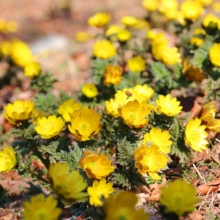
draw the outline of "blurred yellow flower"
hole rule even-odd
[[[32,118],[32,114],[35,109],[34,108],[35,103],[33,101],[32,103],[28,100],[27,100],[24,102],[20,100],[17,101],[16,101],[12,104],[10,103],[4,108],[6,113],[2,113],[9,122],[11,124],[15,125],[21,122],[21,121],[28,120],[31,118]]]
[[[102,59],[107,59],[116,55],[116,49],[113,44],[110,41],[104,40],[100,41],[97,41],[93,46],[93,54],[94,56],[99,58]]]
[[[133,27],[136,29],[148,29],[149,27],[149,23],[145,20],[139,20],[138,18],[138,21],[136,25]]]
[[[178,51],[178,48],[176,47],[164,47],[162,51],[161,52],[161,60],[164,64],[169,65],[173,65],[177,63],[181,63],[182,62],[181,55]]]
[[[69,100],[65,102],[61,105],[59,107],[58,112],[61,116],[62,114],[63,119],[67,122],[70,122],[71,121],[70,114],[72,114],[75,110],[79,110],[81,107],[82,106],[81,103],[74,103],[74,99],[69,99]]]
[[[131,128],[135,127],[136,128],[142,128],[148,124],[149,121],[150,120],[145,118],[150,114],[151,110],[152,109],[148,106],[147,101],[144,101],[140,102],[136,100],[133,101],[127,102],[122,108],[118,109],[120,115],[123,120],[123,122],[129,126]]]
[[[212,14],[208,14],[203,20],[203,26],[207,28],[213,28],[220,29],[220,18],[219,18],[216,16]]]
[[[0,44],[0,53],[4,55],[5,56],[6,56],[10,55],[11,51],[11,42],[9,41],[2,41]]]
[[[19,27],[17,22],[15,21],[10,21],[6,23],[5,27],[6,31],[11,32],[16,32],[18,30],[18,26]]]
[[[158,9],[159,3],[159,1],[157,0],[143,0],[142,5],[143,3],[144,8],[145,8],[150,11],[154,11]]]
[[[187,23],[185,19],[184,18],[184,14],[180,11],[178,11],[176,15],[176,20],[175,18],[176,22],[177,22],[183,26],[185,26]]]
[[[103,204],[102,200],[101,202],[101,197],[104,196],[104,198],[108,198],[110,194],[114,192],[114,188],[112,188],[113,184],[111,183],[106,183],[106,181],[105,179],[101,179],[98,183],[98,181],[94,181],[93,183],[93,187],[89,187],[88,186],[87,191],[90,197],[89,198],[90,204],[96,206],[102,206]]]
[[[164,14],[168,20],[177,20],[178,16],[179,13],[181,13],[177,10],[166,10],[164,13]]]
[[[147,172],[152,178],[156,180],[160,180],[162,178],[156,173],[158,172],[163,168],[164,168],[169,160],[169,159],[166,155],[162,154],[159,150],[159,147],[155,145],[150,145],[152,146],[148,147],[143,143],[140,143],[138,149],[133,152],[135,159],[136,163],[136,167],[140,173],[140,174],[144,174]]]
[[[83,89],[82,87],[82,91],[83,95],[84,95],[89,98],[93,98],[98,95],[98,91],[94,83],[90,83],[88,84],[84,84]]]
[[[11,57],[14,63],[19,66],[24,67],[30,63],[33,62],[33,58],[32,53],[27,44],[23,42],[18,40],[14,40],[12,43],[11,50]]]
[[[195,36],[190,39],[190,43],[191,45],[195,44],[199,47],[200,45],[200,48],[203,42],[204,44],[205,40],[200,38],[199,38]],[[194,35],[198,35],[201,34],[205,36],[206,34],[205,30],[197,28],[196,30],[195,28]]]
[[[88,194],[85,192],[83,192],[86,188],[88,184],[85,182],[83,176],[80,175],[79,171],[75,170],[71,172],[70,171],[69,164],[63,164],[60,162],[55,163],[57,164],[51,164],[49,168],[48,174],[48,178],[50,183],[52,186],[54,193],[57,194],[64,204],[70,204],[76,201],[86,201],[87,199]]]
[[[162,13],[173,11],[177,11],[179,6],[178,2],[175,0],[161,0],[159,7],[159,11]]]
[[[46,118],[47,117],[37,118],[37,127],[36,125],[35,129],[38,134],[40,134],[41,138],[45,139],[49,139],[56,136],[57,135],[61,132],[65,123],[65,121],[60,117],[57,118],[55,115],[53,115]]]
[[[220,2],[215,1],[215,2],[212,3],[212,10],[214,10],[216,12],[220,12]]]
[[[183,14],[184,18],[189,20],[193,21],[197,19],[201,16],[203,12],[203,8],[201,4],[197,1],[189,0],[184,1],[181,5],[181,11]]]
[[[169,212],[173,212],[177,214],[178,216],[182,216],[185,213],[193,212],[195,208],[195,204],[199,202],[199,200],[196,196],[196,191],[193,185],[189,184],[185,181],[178,179],[175,180],[171,182],[168,182],[167,187],[163,187],[159,190],[161,190],[161,195],[159,200],[162,205],[164,205]]]
[[[60,215],[62,211],[61,208],[57,208],[57,200],[51,195],[46,198],[45,199],[45,195],[42,193],[35,196],[31,196],[31,198],[30,202],[26,201],[23,204],[24,210],[23,215],[25,220],[58,220],[58,218]]]
[[[136,195],[132,192],[128,192],[118,191],[118,192],[108,198],[107,199],[104,205],[104,209],[106,216],[105,220],[147,220],[150,218],[149,217],[145,212],[144,208],[141,208],[137,210],[135,206],[137,205],[138,199]]]
[[[128,16],[124,16],[121,20],[121,21],[124,25],[128,27],[132,27],[136,25],[138,23],[138,19],[134,18],[136,17]]]
[[[144,140],[143,140],[145,144],[148,142],[154,142],[151,144],[153,144],[159,147],[159,151],[163,153],[170,153],[170,148],[168,147],[172,145],[172,141],[170,139],[169,131],[161,131],[161,129],[153,128],[150,131],[150,133],[146,133],[144,136]]]
[[[152,30],[149,30],[146,35],[146,38],[150,40],[154,40],[157,34]]]
[[[93,38],[94,37],[90,34],[86,32],[77,32],[75,36],[75,38],[78,42],[82,42],[82,43],[87,41]]]
[[[144,70],[145,70],[146,66],[145,61],[141,56],[136,56],[128,60],[128,66],[131,71],[136,72],[140,72]]]
[[[187,58],[184,62],[183,67],[183,71],[187,78],[188,79],[193,81],[200,82],[207,77],[205,75],[198,67],[194,66],[193,67],[190,63],[189,65]]]
[[[199,2],[204,6],[206,6],[210,5],[213,1],[214,0],[196,0]]]
[[[100,123],[101,116],[100,114],[95,112],[93,109],[89,109],[89,108],[85,106],[79,110],[74,111],[71,115],[71,124],[68,125],[68,127],[71,133],[75,135],[76,139],[79,141],[85,141],[90,139],[90,137],[98,133],[102,126]]]
[[[39,63],[37,62],[33,62],[29,63],[29,64],[25,66],[24,70],[24,74],[29,77],[32,78],[33,78],[41,74],[41,67]]]
[[[158,114],[163,114],[169,117],[172,117],[179,114],[181,112],[182,106],[178,106],[180,105],[180,102],[175,98],[170,99],[172,98],[171,97],[169,93],[167,96],[159,95],[159,100],[156,100],[156,102],[158,109]]]
[[[208,141],[206,139],[208,135],[205,131],[206,127],[205,125],[201,125],[202,120],[198,118],[194,119],[190,119],[190,120],[187,124],[185,130],[185,135],[184,139],[186,144],[190,146],[193,150],[201,152],[207,148]]]
[[[84,169],[88,177],[89,178],[102,179],[110,175],[110,173],[114,171],[115,167],[111,166],[111,162],[105,155],[100,153],[98,154],[92,152],[86,151],[85,150],[82,158],[81,158],[79,162],[79,166],[83,169]]]
[[[103,75],[104,79],[104,83],[106,86],[113,85],[118,85],[121,81],[122,70],[120,66],[117,65],[113,67],[112,65],[107,65],[105,69]]]
[[[135,91],[139,94],[141,94],[145,96],[147,100],[148,99],[151,98],[154,92],[154,91],[150,86],[149,88],[146,84],[144,85],[137,85],[134,87],[134,91]]]
[[[6,23],[4,19],[0,18],[0,31],[4,31],[5,29],[5,27]]]
[[[220,43],[216,43],[211,47],[209,57],[212,64],[216,66],[220,67]]]
[[[105,13],[98,13],[93,16],[89,18],[88,23],[90,26],[99,27],[104,27],[109,23],[111,16],[109,14]]]
[[[121,30],[117,33],[117,37],[120,42],[124,42],[128,41],[131,37],[131,33],[127,30]]]
[[[37,119],[40,118],[44,117],[45,116],[45,112],[41,111],[39,111],[35,109],[33,112],[32,116],[33,120],[32,122],[33,124],[37,124]]]
[[[15,166],[17,162],[16,160],[16,156],[14,151],[12,147],[11,146],[7,148],[2,149],[4,150],[2,151],[0,151],[0,172],[8,172]]]
[[[123,30],[121,26],[117,25],[110,25],[105,34],[107,35],[105,36],[110,36],[114,34],[116,34],[120,31]]]

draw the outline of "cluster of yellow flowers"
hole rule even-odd
[[[19,27],[17,22],[12,20],[13,21],[6,21],[2,18],[0,18],[0,31],[4,33],[11,32],[15,32],[18,30],[18,26]]]

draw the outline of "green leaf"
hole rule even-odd
[[[167,69],[163,63],[159,62],[155,62],[151,63],[151,71],[152,73],[155,77],[156,81],[158,81],[166,77],[167,78],[171,78],[171,74]]]

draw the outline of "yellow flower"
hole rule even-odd
[[[196,44],[197,46],[201,46],[203,42],[204,44],[205,41],[204,40],[199,38],[195,36],[196,37],[192,37],[190,40],[190,43],[191,45]],[[196,30],[195,28],[194,35],[203,34],[201,35],[206,35],[206,32],[202,29],[197,28]]]
[[[49,139],[56,136],[57,135],[61,132],[65,123],[65,121],[60,117],[57,118],[55,115],[53,115],[46,118],[47,117],[38,118],[37,121],[37,127],[36,125],[35,129],[38,134],[40,134],[41,138],[45,139]]]
[[[120,31],[123,30],[121,26],[117,25],[110,25],[105,34],[107,35],[105,36],[110,36],[114,34],[116,34]]]
[[[116,65],[117,66],[112,67],[112,65],[107,65],[105,69],[103,75],[104,79],[104,83],[106,86],[111,85],[118,85],[121,81],[122,70],[120,66]]]
[[[79,110],[81,107],[81,103],[74,103],[74,99],[69,99],[69,100],[65,102],[59,107],[58,112],[61,116],[62,114],[63,119],[67,122],[70,122],[71,121],[70,114],[72,114],[75,110]]]
[[[58,218],[60,215],[62,211],[60,208],[57,208],[57,200],[51,195],[46,198],[45,197],[43,193],[42,193],[35,196],[32,196],[30,202],[25,201],[23,204],[24,210],[23,214],[25,220],[58,220]]]
[[[154,40],[155,39],[157,34],[152,30],[149,30],[147,33],[146,38],[150,40]]]
[[[176,63],[181,63],[182,61],[180,53],[179,53],[177,48],[175,47],[164,47],[162,51],[160,52],[162,53],[161,56],[161,60],[164,64],[169,65],[174,65]]]
[[[6,31],[11,32],[16,32],[18,29],[18,23],[15,21],[10,21],[6,23],[5,27]]]
[[[220,67],[220,43],[215,43],[214,46],[211,47],[209,57],[212,64],[216,66]]]
[[[151,98],[154,92],[154,90],[150,87],[149,87],[145,84],[146,85],[141,86],[143,85],[137,85],[134,87],[134,91],[135,91],[139,94],[143,94],[146,98],[147,99]]]
[[[106,216],[105,220],[147,220],[150,218],[149,217],[145,212],[144,208],[141,208],[137,210],[135,207],[138,201],[138,199],[136,195],[132,192],[126,192],[120,191],[115,194],[109,197],[106,201],[104,205],[104,209]]]
[[[150,11],[154,11],[158,9],[159,3],[159,1],[157,0],[143,0],[142,5],[143,3],[144,8],[145,8]]]
[[[2,113],[9,122],[11,124],[15,125],[21,122],[21,121],[28,120],[32,117],[32,114],[34,110],[34,106],[35,104],[33,101],[32,103],[28,100],[27,100],[24,102],[20,100],[16,101],[12,104],[10,103],[4,108],[6,112],[7,113]]]
[[[81,158],[79,162],[79,166],[83,169],[84,169],[88,177],[89,178],[102,179],[110,175],[110,173],[114,171],[115,167],[111,166],[111,162],[105,155],[100,153],[98,155],[92,152],[84,151],[83,157]]]
[[[178,2],[175,0],[161,0],[161,2],[159,6],[159,10],[162,14],[163,13],[170,11],[177,11],[177,10],[179,6]]]
[[[184,1],[181,5],[181,11],[183,14],[184,18],[189,20],[193,21],[199,18],[201,15],[203,11],[203,8],[201,4],[197,1],[189,0]]]
[[[144,174],[147,172],[152,178],[156,180],[160,180],[161,178],[157,173],[158,171],[159,173],[160,169],[164,168],[169,160],[169,159],[166,155],[162,154],[159,150],[159,147],[155,145],[150,145],[152,146],[148,147],[143,143],[142,142],[139,146],[139,148],[133,152],[133,154],[135,158],[136,163],[136,167],[140,173],[140,174]]]
[[[115,99],[110,99],[110,101],[106,101],[106,106],[105,110],[107,114],[112,116],[114,117],[118,117],[120,116],[118,112],[118,108],[122,106],[120,104],[119,102],[114,100]]]
[[[150,133],[146,133],[144,136],[144,140],[143,140],[145,144],[148,142],[153,142],[153,144],[159,147],[159,151],[163,153],[170,153],[170,148],[168,147],[172,145],[172,141],[170,139],[169,131],[161,131],[161,129],[152,128],[150,131]]]
[[[100,58],[101,59],[107,59],[116,55],[116,50],[114,46],[111,42],[106,40],[101,40],[103,41],[97,41],[93,46],[93,55]]]
[[[212,14],[208,14],[203,20],[203,26],[207,28],[211,28],[213,27],[219,29],[220,29],[220,19],[216,16],[215,16]]]
[[[119,41],[124,42],[128,41],[131,37],[131,33],[127,30],[121,30],[117,33],[117,37]]]
[[[39,63],[37,62],[32,62],[30,63],[26,66],[25,67],[24,72],[25,70],[24,74],[29,77],[32,78],[33,78],[41,74],[41,67]]]
[[[96,206],[102,206],[103,204],[102,200],[101,202],[101,197],[104,196],[106,198],[108,198],[110,193],[114,192],[114,188],[112,188],[113,184],[111,183],[107,183],[106,185],[106,181],[105,179],[101,179],[100,182],[96,181],[93,182],[93,187],[88,187],[87,189],[88,193],[90,196],[89,201],[90,199],[90,204]]]
[[[82,91],[83,95],[84,95],[89,98],[93,98],[98,95],[98,91],[94,83],[88,83],[90,84],[85,84],[82,89]]]
[[[82,43],[87,41],[93,38],[92,35],[86,32],[77,32],[75,36],[75,38],[78,42],[82,42]]]
[[[149,23],[148,22],[144,20],[139,20],[138,18],[138,21],[136,25],[133,27],[136,29],[148,29],[149,27]]]
[[[158,109],[158,114],[163,114],[169,117],[171,117],[177,115],[181,112],[182,106],[178,106],[180,105],[180,102],[175,98],[171,99],[171,97],[169,93],[167,96],[160,95],[159,98],[159,100],[156,100],[156,102]]]
[[[130,70],[134,72],[140,72],[144,70],[145,70],[146,66],[145,64],[145,60],[140,56],[135,56],[137,57],[134,57],[128,60],[128,65]]]
[[[136,17],[128,16],[124,16],[121,20],[121,21],[124,25],[128,27],[132,27],[136,25],[138,23],[138,19],[134,18]]]
[[[87,199],[88,194],[82,191],[86,189],[86,188],[88,184],[85,182],[83,176],[80,175],[79,171],[75,170],[71,172],[68,171],[70,171],[69,164],[63,164],[60,162],[55,163],[57,164],[51,164],[49,168],[48,174],[48,178],[55,194],[57,194],[64,204],[69,203],[67,204],[72,203],[76,201],[86,201]]]
[[[196,0],[199,1],[203,6],[207,6],[211,4],[213,0]]]
[[[4,31],[5,29],[5,27],[6,23],[4,19],[0,18],[0,31]]]
[[[184,18],[184,14],[180,11],[178,11],[177,15],[175,21],[176,19],[176,23],[177,22],[183,26],[185,26],[187,23]]]
[[[164,14],[168,20],[176,20],[178,18],[178,14],[181,13],[177,10],[166,10],[164,13]]]
[[[3,151],[0,151],[0,172],[9,172],[16,164],[17,163],[15,154],[13,149],[11,146],[8,148],[4,148]]]
[[[162,187],[161,190],[161,195],[159,200],[162,205],[164,205],[169,212],[173,212],[177,214],[178,216],[182,216],[184,213],[193,212],[195,208],[195,204],[199,202],[199,200],[196,196],[196,191],[193,185],[189,184],[185,181],[178,179],[174,180],[176,181],[168,182],[167,187]]]
[[[39,118],[41,118],[45,116],[45,112],[41,111],[39,111],[35,109],[32,115],[33,121],[32,122],[33,124],[37,124],[38,117]]]
[[[205,125],[206,125],[206,131],[210,133],[211,132],[216,132],[216,133],[220,132],[220,121],[219,119],[215,119],[215,112],[217,112],[217,110],[215,106],[212,102],[209,102],[202,107],[197,114],[198,116],[198,118],[202,119],[202,124]]]
[[[88,109],[88,107],[83,107],[81,110],[75,111],[71,114],[71,125],[68,125],[68,127],[71,133],[75,135],[77,140],[80,141],[85,141],[90,139],[90,137],[98,133],[102,126],[100,123],[101,115],[97,113],[92,109]]]
[[[4,56],[8,56],[11,52],[11,42],[9,41],[2,41],[0,44],[0,53],[4,55]]]
[[[14,42],[12,42],[11,51],[11,57],[14,63],[19,66],[24,67],[30,63],[33,62],[33,58],[32,53],[27,44],[23,42],[18,40],[14,40]]]
[[[118,110],[120,115],[123,120],[123,122],[129,126],[131,128],[133,127],[138,128],[142,128],[148,124],[149,121],[150,120],[145,118],[150,114],[151,110],[146,101],[139,102],[136,100],[126,103],[121,109]]]
[[[207,77],[205,75],[198,67],[194,66],[193,67],[190,63],[189,65],[187,58],[184,62],[183,69],[184,74],[186,75],[187,79],[189,79],[193,81],[200,82]]]
[[[212,10],[214,10],[216,12],[220,12],[220,2],[215,1],[215,2],[212,3]]]
[[[109,23],[111,16],[109,14],[105,13],[98,13],[93,16],[89,18],[88,23],[90,26],[99,27],[104,27]]]
[[[201,125],[202,120],[197,118],[195,119],[190,119],[190,120],[187,124],[185,130],[185,135],[184,139],[186,144],[190,146],[193,150],[201,152],[207,148],[208,141],[206,139],[208,135],[205,131],[206,127],[205,125]]]

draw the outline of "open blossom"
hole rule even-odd
[[[110,41],[104,40],[100,41],[97,41],[93,46],[93,54],[94,56],[99,58],[102,59],[107,59],[116,55],[116,49],[113,44]]]
[[[120,42],[124,42],[128,41],[131,37],[131,35],[130,31],[126,30],[121,30],[117,33],[117,37]]]
[[[144,136],[144,143],[151,142],[153,142],[153,144],[158,146],[159,147],[159,151],[165,153],[170,153],[170,148],[168,147],[172,145],[172,141],[170,139],[169,131],[161,131],[161,129],[152,128],[150,131],[150,133],[146,133]]]
[[[93,16],[89,18],[88,23],[90,26],[99,27],[104,27],[109,23],[111,16],[109,14],[105,13],[98,13]]]
[[[220,67],[220,43],[215,43],[214,46],[211,47],[209,57],[212,64],[218,67]]]
[[[118,25],[110,25],[107,30],[105,34],[107,35],[105,36],[110,36],[114,34],[116,34],[120,31],[124,29],[120,26]]]
[[[8,123],[15,125],[21,122],[21,121],[28,120],[32,118],[32,115],[35,110],[34,105],[36,104],[33,102],[29,102],[31,101],[27,100],[24,102],[20,100],[17,100],[19,101],[15,101],[13,104],[9,103],[5,108],[5,112],[7,112],[2,114],[6,117],[5,118],[10,122]]]
[[[129,69],[133,72],[140,72],[144,70],[145,70],[146,66],[145,61],[141,56],[138,56],[134,57],[128,60],[128,65]]]
[[[208,141],[206,139],[208,135],[205,131],[206,127],[205,125],[201,125],[202,120],[197,118],[195,119],[190,119],[190,120],[187,124],[185,130],[185,135],[184,139],[186,144],[190,146],[193,150],[201,152],[207,148]]]
[[[178,48],[176,47],[164,47],[162,51],[161,52],[162,55],[161,60],[164,64],[169,65],[174,65],[176,63],[180,63],[182,62],[181,55],[178,51]]]
[[[62,116],[66,122],[70,122],[71,121],[70,114],[72,114],[75,110],[79,110],[81,107],[81,103],[74,103],[74,99],[69,99],[69,100],[65,102],[59,107],[58,112],[61,116],[62,114]]]
[[[16,164],[17,163],[15,154],[13,149],[11,146],[8,148],[4,148],[3,151],[0,151],[0,172],[9,172]]]
[[[105,110],[107,114],[112,116],[115,117],[119,117],[120,115],[118,111],[118,108],[122,107],[121,106],[119,102],[113,99],[110,99],[110,101],[106,101],[106,106]]]
[[[48,174],[48,178],[55,194],[56,194],[61,198],[63,202],[68,204],[72,203],[76,201],[86,201],[87,199],[88,194],[82,191],[86,189],[86,188],[88,184],[85,182],[83,176],[80,175],[79,171],[75,170],[69,173],[70,169],[69,164],[63,164],[60,162],[55,163],[57,164],[51,164],[49,168]]]
[[[216,16],[212,14],[208,14],[203,20],[203,26],[207,28],[211,28],[213,27],[219,29],[220,29],[220,19]]]
[[[167,187],[163,187],[159,190],[161,190],[161,195],[159,200],[161,204],[163,204],[169,212],[173,212],[177,214],[178,216],[182,216],[185,213],[193,212],[195,208],[195,204],[199,202],[199,200],[196,196],[196,191],[193,185],[189,184],[185,181],[178,179],[174,180],[176,181],[168,182]]]
[[[135,91],[139,94],[143,94],[146,98],[147,99],[151,98],[154,92],[154,91],[150,86],[149,88],[146,84],[144,85],[137,85],[134,87],[134,91]]]
[[[90,137],[98,133],[102,126],[100,123],[101,116],[100,114],[95,112],[93,109],[89,109],[89,108],[85,106],[79,110],[74,111],[71,115],[71,124],[68,125],[68,127],[71,133],[75,135],[76,139],[79,141],[85,141],[90,139]]]
[[[161,0],[159,7],[159,11],[162,13],[170,12],[172,13],[173,11],[177,11],[179,6],[178,1],[174,0]]]
[[[80,167],[85,170],[86,173],[89,178],[102,179],[110,175],[110,173],[114,171],[115,167],[111,166],[111,161],[103,154],[97,154],[93,152],[85,151],[84,152],[83,157],[80,159],[79,164]]]
[[[149,217],[145,212],[144,208],[136,209],[136,205],[138,201],[138,197],[132,192],[126,192],[120,191],[107,198],[105,203],[104,205],[104,209],[106,216],[105,220],[147,220],[150,218]]]
[[[24,72],[25,70],[24,74],[29,77],[32,78],[33,78],[41,74],[41,67],[39,63],[37,62],[32,62],[30,63],[26,66],[25,67]]]
[[[46,118],[47,117],[38,118],[37,121],[37,127],[36,125],[35,129],[38,134],[40,134],[41,138],[45,139],[49,139],[56,136],[57,135],[61,132],[65,123],[65,121],[60,117],[57,118],[55,115],[53,115]]]
[[[83,95],[84,95],[89,98],[93,98],[98,95],[98,91],[94,83],[88,83],[90,84],[85,84],[82,89],[82,91]]]
[[[151,108],[149,107],[147,102],[145,101],[140,102],[136,100],[126,103],[121,109],[118,110],[121,118],[122,118],[124,123],[126,124],[131,128],[133,127],[138,128],[142,128],[148,124],[149,121],[150,120],[145,118],[150,114],[151,110]]]
[[[125,26],[130,27],[134,26],[138,23],[138,19],[134,18],[136,17],[128,16],[124,16],[121,20],[121,21]]]
[[[156,100],[156,102],[158,109],[158,114],[163,114],[169,117],[172,117],[179,114],[181,112],[182,106],[178,106],[180,105],[180,102],[175,98],[171,99],[171,97],[169,93],[167,96],[160,95],[159,98],[159,100]]]
[[[113,184],[111,183],[106,183],[106,181],[105,179],[101,179],[98,183],[98,181],[94,181],[93,183],[93,187],[88,187],[87,190],[90,197],[89,198],[90,204],[96,206],[102,206],[103,204],[102,200],[101,202],[101,197],[104,196],[106,198],[108,198],[110,194],[114,192],[114,188],[112,188]]]
[[[57,200],[51,195],[46,198],[45,199],[45,195],[42,193],[35,196],[32,196],[30,202],[26,201],[23,203],[24,211],[23,213],[24,217],[25,220],[58,220],[58,218],[60,215],[62,211],[60,208],[57,208]]]
[[[169,159],[166,155],[162,154],[159,150],[159,147],[155,145],[150,145],[152,146],[148,147],[143,143],[142,142],[139,146],[139,148],[133,152],[135,158],[136,164],[136,168],[138,168],[138,171],[142,174],[148,173],[153,179],[158,180],[162,178],[156,173],[158,172],[165,167]]]
[[[103,75],[104,79],[104,83],[106,86],[113,85],[118,85],[121,81],[122,70],[120,66],[116,65],[117,66],[108,65],[105,69]]]

